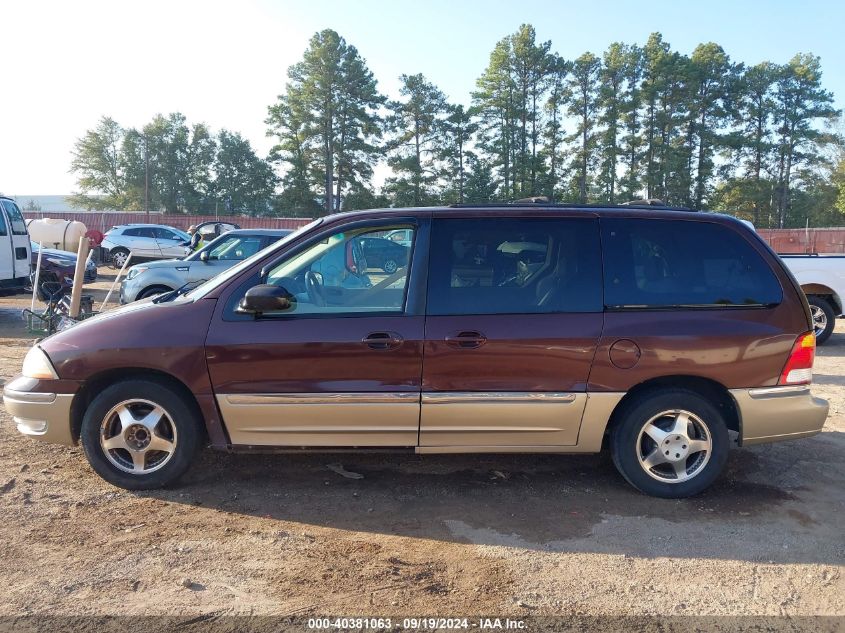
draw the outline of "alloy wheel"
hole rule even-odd
[[[112,261],[116,268],[120,268],[124,265],[128,256],[125,252],[121,251],[112,254]]]
[[[658,481],[673,484],[690,480],[703,471],[712,454],[712,437],[709,429],[703,420],[691,412],[677,409],[662,412],[648,420],[641,429],[637,439],[636,454],[640,465],[647,474]]]
[[[827,316],[822,308],[819,306],[810,304],[811,314],[813,322],[814,332],[817,337],[821,335],[825,330],[827,328],[828,322]]]
[[[133,399],[118,403],[108,412],[101,423],[100,436],[100,447],[110,463],[121,471],[135,475],[144,475],[160,469],[166,465],[174,455],[177,445],[177,431],[170,415],[164,408],[149,400]]]

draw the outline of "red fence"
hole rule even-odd
[[[312,220],[308,218],[256,218],[236,216],[192,215],[177,215],[152,214],[122,212],[40,212],[24,211],[25,219],[38,219],[47,217],[82,222],[89,229],[95,229],[105,232],[113,226],[121,224],[136,223],[147,223],[162,224],[185,230],[191,225],[209,221],[219,221],[235,223],[245,228],[294,229],[304,225]]]
[[[771,246],[777,253],[845,253],[845,228],[836,227],[832,228],[786,229],[758,229],[760,234]]]
[[[236,223],[245,228],[295,229],[310,222],[310,218],[255,218],[235,216],[189,215],[171,215],[117,212],[88,213],[82,212],[32,212],[28,211],[23,214],[28,219],[35,219],[45,217],[80,221],[88,227],[105,232],[114,225],[132,223],[160,223],[185,230],[192,224],[216,220]],[[829,228],[793,229],[758,229],[759,234],[779,253],[845,253],[845,227]]]

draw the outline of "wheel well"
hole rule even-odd
[[[153,289],[161,289],[165,292],[174,290],[171,287],[164,284],[153,284],[143,288],[138,294],[139,297],[149,291]]]
[[[839,298],[832,289],[822,284],[813,283],[811,284],[804,284],[801,287],[807,297],[816,296],[824,299],[830,304],[836,314],[838,315],[843,313],[843,307]]]
[[[203,428],[205,419],[194,395],[191,391],[183,382],[171,375],[161,371],[143,368],[123,368],[99,373],[88,379],[74,397],[71,408],[71,429],[74,442],[79,440],[83,417],[88,407],[95,397],[104,389],[117,382],[132,379],[140,379],[154,381],[172,388],[180,392],[187,402],[203,422]]]
[[[696,392],[715,404],[724,417],[729,430],[735,431],[741,436],[741,420],[734,400],[724,386],[717,382],[707,378],[692,376],[666,376],[648,380],[638,384],[631,388],[613,410],[606,429],[607,435],[615,425],[619,423],[626,407],[634,398],[651,391],[657,392],[667,388],[681,388]]]

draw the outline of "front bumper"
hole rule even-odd
[[[71,405],[75,394],[60,394],[45,392],[34,392],[15,389],[16,381],[12,381],[3,388],[3,403],[6,410],[13,418],[19,432],[47,442],[68,445],[76,445],[71,429]]]
[[[829,405],[826,400],[812,396],[808,385],[729,390],[738,407],[741,427],[741,441],[743,445],[750,445],[813,436],[821,431],[828,413]]]

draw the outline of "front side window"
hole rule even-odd
[[[652,219],[603,219],[602,224],[602,239],[605,262],[605,301],[610,308],[758,306],[778,304],[782,298],[782,290],[776,277],[758,252],[739,234],[728,227],[710,222]]]
[[[340,231],[329,236],[277,264],[268,271],[265,278],[258,282],[284,287],[293,298],[290,309],[269,316],[310,315],[334,315],[372,313],[404,313],[412,250],[408,247],[401,247],[402,251],[394,254],[395,267],[385,266],[382,259],[369,261],[364,244],[372,240],[385,240],[380,237],[391,226]]]
[[[428,286],[427,313],[434,315],[489,314],[521,314],[567,312],[602,312],[601,265],[598,224],[593,218],[479,218],[475,219],[441,219],[434,222],[430,260],[430,274]]]
[[[26,235],[27,231],[26,224],[19,208],[14,202],[6,200],[1,202],[2,203],[8,215],[13,235]]]
[[[5,214],[0,211],[0,236],[8,236],[8,231],[6,223]]]
[[[235,261],[242,260],[258,252],[261,248],[261,238],[257,236],[238,236],[225,239],[209,251],[208,260],[218,260]]]
[[[155,228],[154,230],[158,239],[171,240],[176,240],[181,239],[175,233],[167,229],[161,228]]]

